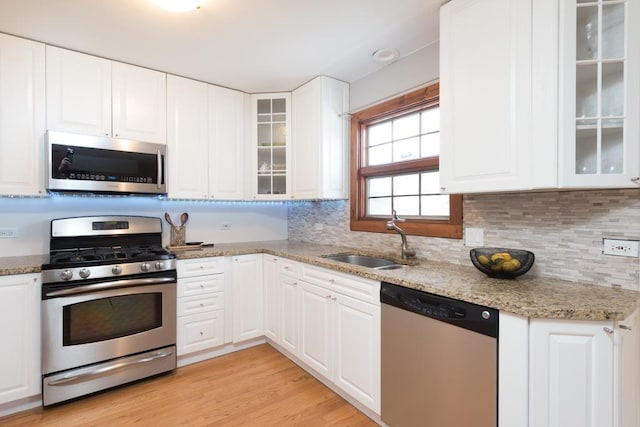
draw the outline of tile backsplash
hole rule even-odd
[[[536,254],[536,263],[528,274],[606,286],[618,285],[628,289],[640,290],[640,259],[602,255],[602,238],[614,238],[640,240],[640,189],[621,190],[573,191],[553,192],[465,195],[463,205],[464,227],[484,228],[484,245],[528,249]],[[377,251],[400,251],[400,237],[396,234],[357,232],[349,230],[349,201],[344,201],[289,202],[288,213],[288,237],[292,240],[356,247]],[[408,241],[421,258],[469,265],[469,247],[464,246],[463,240],[408,236]]]

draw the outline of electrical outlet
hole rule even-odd
[[[603,241],[603,253],[606,255],[611,255],[628,257],[632,257],[639,258],[639,241],[635,240],[624,240],[608,239],[604,238]]]
[[[232,223],[222,223],[221,228],[223,230],[231,230],[232,228]]]
[[[0,228],[0,238],[17,238],[18,236],[18,232],[17,228],[10,228],[6,227],[8,228]]]
[[[484,246],[484,229],[480,228],[465,228],[464,233],[465,241],[465,245],[467,246],[480,247]]]

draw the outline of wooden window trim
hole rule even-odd
[[[425,106],[437,104],[439,100],[439,82],[426,87],[389,100],[357,112],[351,117],[350,170],[350,230],[386,233],[396,233],[386,229],[387,218],[366,217],[366,177],[385,175],[398,171],[407,172],[415,172],[439,168],[439,158],[429,158],[403,162],[403,164],[381,165],[362,167],[364,159],[364,148],[361,140],[362,128],[367,125],[394,117]],[[407,234],[412,235],[462,239],[462,195],[450,195],[450,211],[449,220],[408,219],[399,225]]]

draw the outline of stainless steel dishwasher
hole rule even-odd
[[[461,427],[497,427],[497,412],[498,314],[497,310],[382,282],[381,288],[381,327],[382,339],[381,418],[390,427]]]

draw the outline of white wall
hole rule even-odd
[[[0,198],[0,228],[9,227],[17,228],[19,238],[0,238],[0,257],[45,254],[49,252],[50,224],[51,219],[79,216],[106,215],[138,215],[164,218],[165,211],[169,213],[176,223],[182,212],[189,212],[190,218],[186,226],[186,240],[213,243],[278,240],[287,238],[287,209],[285,203],[248,202],[170,201],[144,197],[104,197],[56,196],[48,198]],[[166,246],[169,242],[169,228],[163,219],[163,242]],[[232,223],[231,230],[222,230],[222,223]]]
[[[420,87],[439,79],[439,42],[435,42],[414,53],[395,62],[378,71],[352,83],[350,87],[350,112],[355,112],[369,105],[377,103],[382,100],[393,97]]]

